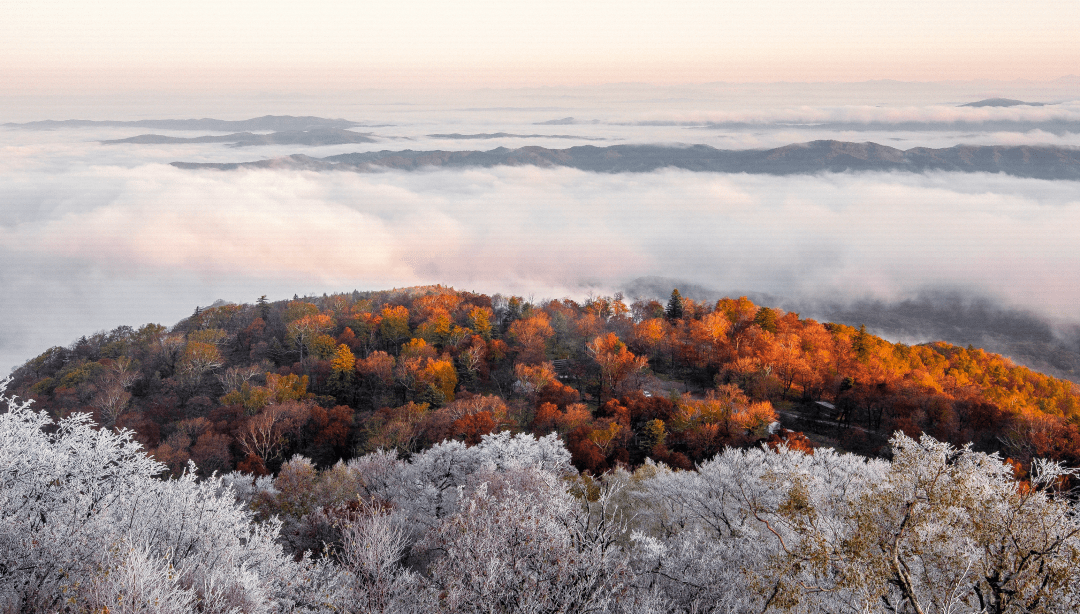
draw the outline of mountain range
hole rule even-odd
[[[178,168],[230,170],[245,168],[370,171],[386,169],[412,170],[430,167],[446,168],[512,166],[564,167],[603,173],[648,172],[664,168],[675,168],[693,171],[786,175],[825,172],[863,171],[893,171],[916,172],[935,171],[1003,173],[1016,176],[1046,179],[1080,180],[1080,149],[1048,146],[984,146],[962,145],[937,149],[921,147],[903,150],[870,142],[858,143],[829,140],[820,140],[764,150],[724,150],[705,145],[680,146],[660,145],[616,145],[601,147],[588,145],[559,149],[530,146],[513,149],[502,147],[486,151],[387,151],[343,154],[321,158],[297,154],[285,157],[238,163],[171,163]]]
[[[564,139],[570,139],[592,141],[601,141],[606,139],[599,137],[588,137],[573,135],[520,134],[500,132],[496,133],[488,133],[466,134],[457,133],[441,134],[430,134],[426,136],[429,138],[439,139],[472,140],[478,140],[502,138],[541,138]]]

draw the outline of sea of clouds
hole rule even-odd
[[[385,149],[489,149],[497,146],[650,143],[702,143],[725,148],[772,147],[819,138],[879,142],[897,147],[1035,143],[1076,146],[1080,134],[1039,131],[1037,124],[1049,117],[1080,119],[1077,105],[988,110],[929,104],[882,109],[871,105],[767,108],[754,117],[744,110],[729,111],[638,100],[606,112],[601,104],[491,109],[384,106],[354,118],[371,124],[379,143],[328,147],[267,146],[233,149],[220,145],[103,145],[98,141],[146,133],[197,136],[191,133],[122,128],[38,130],[0,127],[0,374],[47,349],[120,324],[172,323],[217,299],[250,303],[263,294],[274,300],[300,295],[441,283],[463,289],[549,298],[615,292],[639,277],[670,277],[725,293],[766,293],[793,305],[875,299],[898,301],[931,289],[970,293],[1063,325],[1080,323],[1080,184],[983,174],[844,173],[781,177],[668,170],[639,174],[597,174],[575,170],[509,167],[367,173],[264,170],[188,171],[168,166],[169,161],[246,161],[296,153],[318,156]],[[1033,121],[1030,131],[983,131],[968,137],[942,129],[906,132],[815,129],[787,125],[790,120],[947,121],[996,115]],[[576,135],[583,139],[507,138],[486,140],[431,138],[430,133],[496,133]],[[700,121],[754,121],[753,128],[705,128],[670,123],[677,115]],[[585,123],[541,126],[538,122],[572,115]]]

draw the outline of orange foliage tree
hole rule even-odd
[[[587,346],[600,368],[600,399],[602,403],[604,391],[612,395],[621,383],[634,374],[639,372],[649,366],[646,357],[639,357],[630,352],[624,343],[612,332],[606,335],[597,337]]]

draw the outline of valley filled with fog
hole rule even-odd
[[[23,101],[0,110],[0,215],[0,310],[0,374],[47,349],[99,330],[154,321],[169,325],[218,299],[230,302],[440,283],[461,289],[549,298],[618,292],[664,297],[675,284],[702,298],[747,294],[809,317],[838,318],[904,341],[986,342],[1007,354],[1017,330],[1064,351],[1079,352],[1080,294],[1080,182],[974,172],[833,172],[785,175],[697,172],[669,168],[645,173],[602,173],[531,165],[355,172],[282,169],[185,170],[170,162],[241,163],[299,154],[317,158],[360,152],[629,145],[705,145],[726,150],[765,149],[823,139],[909,148],[978,145],[1080,146],[1080,84],[1065,80],[1055,84],[952,84],[929,86],[882,82],[836,86],[625,86],[448,93],[382,92],[320,98],[296,95],[268,103],[239,100],[105,101],[81,106]],[[325,145],[261,142],[273,130],[178,130],[142,125],[26,124],[43,120],[249,119],[269,114],[342,118],[357,142]],[[186,139],[253,132],[242,147],[229,142],[103,143],[148,135]],[[969,107],[961,105],[996,96],[1049,104]],[[937,318],[915,327],[919,312]],[[1069,359],[1056,372],[1069,375]]]

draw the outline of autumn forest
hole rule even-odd
[[[156,324],[95,334],[33,358],[15,372],[11,389],[57,417],[88,411],[105,427],[129,428],[152,455],[179,475],[191,459],[203,474],[239,469],[259,474],[278,471],[283,461],[298,453],[323,466],[377,449],[393,449],[406,456],[448,438],[473,444],[492,431],[559,433],[579,470],[597,474],[616,466],[637,467],[647,458],[688,469],[728,447],[793,438],[793,445],[812,447],[817,442],[870,456],[883,454],[889,435],[898,430],[1004,455],[1021,469],[1037,457],[1080,463],[1080,389],[1074,383],[1045,376],[978,349],[937,343],[915,346],[889,343],[860,329],[806,319],[739,298],[701,305],[674,292],[666,304],[652,300],[627,301],[621,296],[531,303],[519,297],[486,296],[434,286],[237,305],[225,304],[202,309],[170,329]]]

